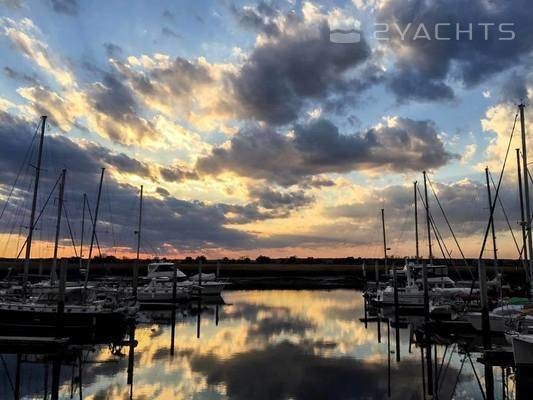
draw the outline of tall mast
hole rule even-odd
[[[417,181],[415,181],[414,184],[414,208],[415,228],[415,235],[416,255],[416,260],[418,264],[419,256],[419,247],[418,226],[418,215],[417,206]]]
[[[31,253],[31,249],[33,233],[35,226],[35,216],[38,194],[38,189],[40,177],[42,158],[43,147],[46,122],[47,116],[41,116],[41,130],[38,153],[35,177],[32,205],[30,217],[29,231],[26,244],[26,248],[24,264],[23,281],[23,292],[26,296],[26,289],[28,278]]]
[[[384,209],[381,209],[382,225],[383,240],[384,256],[385,271],[387,272],[387,250],[386,237],[385,222]]]
[[[431,223],[430,219],[429,206],[428,200],[427,183],[426,171],[423,171],[424,183],[425,208],[426,214],[427,233],[428,239],[429,256],[429,260],[430,264],[432,264],[433,256],[432,252],[431,231],[430,225]]]
[[[80,268],[81,268],[83,260],[83,243],[84,239],[85,221],[86,198],[86,192],[85,194],[84,192],[83,197],[82,215],[81,228],[80,249]]]
[[[531,283],[533,280],[533,239],[531,233],[531,213],[530,206],[529,189],[527,159],[526,133],[525,128],[524,108],[525,106],[522,102],[519,106],[520,112],[521,131],[522,141],[522,163],[523,171],[524,193],[525,203],[526,225],[528,244],[528,255],[530,290],[531,292]]]
[[[89,250],[86,273],[85,276],[84,289],[86,290],[87,288],[89,275],[90,265],[94,243],[96,235],[96,228],[99,209],[102,189],[105,168],[101,168],[101,174],[99,187],[95,212],[92,230],[91,239]]]
[[[57,259],[59,242],[61,222],[64,194],[64,190],[66,174],[66,169],[62,169],[61,180],[59,188],[59,197],[57,218],[56,227],[54,247],[52,268],[52,272],[51,276],[52,276],[54,280],[57,275]]]
[[[527,247],[526,232],[524,210],[523,192],[522,185],[521,169],[520,158],[520,149],[516,148],[517,166],[518,177],[519,195],[520,200],[521,222],[520,222],[522,233],[522,259],[524,268],[526,272],[526,276],[528,276],[526,265],[528,257]]]
[[[493,255],[494,269],[494,273],[497,274],[498,270],[498,260],[497,255],[496,236],[495,231],[494,216],[491,222],[491,227],[493,247]],[[485,170],[487,189],[488,195],[489,211],[492,216],[494,212],[493,208],[491,190],[489,180],[489,174],[488,167],[486,167]]]
[[[429,323],[430,318],[429,311],[429,290],[427,277],[428,277],[427,263],[423,263],[422,267],[423,279],[424,312],[425,320],[425,334],[424,338],[426,342],[427,381],[428,396],[433,396],[433,368],[431,352],[431,337]],[[429,263],[432,264],[433,255],[432,252],[430,220],[428,196],[427,189],[427,180],[426,171],[423,170],[425,206],[427,230],[429,253]]]
[[[134,267],[133,274],[133,295],[135,298],[137,297],[138,275],[140,260],[141,233],[142,223],[142,218],[143,196],[143,185],[141,185],[140,190],[139,213],[138,219],[137,238],[136,262]]]

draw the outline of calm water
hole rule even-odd
[[[77,349],[63,358],[60,379],[60,398],[80,398],[79,357],[83,360],[81,372],[82,398],[90,399],[208,399],[386,399],[388,390],[388,373],[387,328],[382,324],[382,343],[378,344],[376,324],[369,324],[367,329],[359,320],[364,314],[361,293],[349,290],[319,291],[237,291],[224,293],[226,305],[204,306],[199,320],[195,308],[177,310],[174,337],[174,354],[171,355],[171,325],[168,311],[145,312],[134,334],[138,344],[134,351],[133,385],[128,385],[128,347],[116,348],[97,346]],[[422,398],[420,350],[414,345],[410,354],[408,329],[401,329],[401,363],[395,361],[394,331],[390,329],[391,349],[390,385],[392,398],[405,400]],[[21,354],[20,359],[20,398],[43,398],[51,389],[51,355]],[[0,360],[0,399],[13,399],[16,382],[17,355],[4,354]],[[455,397],[459,399],[482,398],[469,362],[463,366]],[[452,360],[443,377],[441,398],[448,400],[456,380],[462,356],[450,348],[448,354],[452,354]],[[444,351],[443,347],[438,350],[441,357]],[[475,364],[482,378],[481,368]]]

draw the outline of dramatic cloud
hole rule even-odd
[[[454,97],[453,82],[470,86],[476,85],[494,74],[513,67],[529,54],[533,48],[533,31],[529,13],[516,11],[527,9],[530,3],[526,0],[510,2],[494,2],[482,0],[474,0],[466,3],[460,0],[410,1],[391,0],[382,3],[377,9],[376,20],[389,25],[389,32],[379,37],[387,37],[391,40],[383,43],[389,46],[395,59],[395,70],[389,78],[389,86],[400,100],[426,100],[449,99]],[[514,40],[498,40],[502,38],[511,38],[511,34],[499,32],[501,23],[509,24],[500,28],[505,31],[514,31]],[[449,24],[438,26],[438,36],[452,40],[436,40],[435,31],[437,24]],[[471,35],[467,32],[460,33],[457,41],[457,26],[462,31],[471,30]]]
[[[143,142],[155,141],[161,135],[155,128],[153,122],[149,121],[141,116],[141,112],[135,98],[128,87],[121,81],[111,74],[105,74],[102,81],[95,84],[89,89],[87,99],[90,107],[96,111],[95,116],[88,116],[89,120],[97,131],[104,132],[106,136],[115,141],[128,143],[135,142]]]
[[[214,121],[221,119],[226,119],[234,114],[230,106],[233,102],[225,88],[225,75],[232,67],[222,65],[212,65],[202,58],[192,61],[179,57],[172,59],[168,56],[160,54],[156,54],[152,57],[144,55],[140,57],[128,57],[126,63],[115,59],[112,62],[120,78],[142,102],[146,106],[172,117],[178,116],[198,126],[208,129],[214,128]]]
[[[172,167],[164,167],[160,168],[160,172],[161,176],[165,181],[170,182],[177,182],[182,181],[186,179],[196,179],[198,178],[197,174],[193,171],[189,171],[185,169],[178,166],[174,166]]]
[[[239,64],[213,64],[202,58],[192,60],[160,54],[127,57],[125,61],[113,60],[113,64],[123,80],[143,102],[146,106],[170,116],[175,114],[202,129],[212,129],[231,119],[259,120],[278,125],[296,121],[304,107],[314,101],[325,101],[328,109],[340,109],[347,100],[351,103],[366,89],[377,81],[380,71],[371,61],[371,51],[364,38],[358,44],[346,44],[332,43],[329,39],[328,14],[324,14],[306,3],[306,10],[282,14],[265,3],[261,3],[255,8],[232,9],[240,22],[260,32],[256,44]],[[176,37],[176,33],[163,27],[163,35]],[[336,12],[335,18],[348,18]]]
[[[445,150],[433,124],[428,121],[417,121],[401,118],[394,118],[365,132],[343,136],[334,124],[324,119],[314,121],[307,125],[296,125],[291,135],[283,135],[270,128],[255,128],[241,131],[231,139],[229,144],[213,149],[210,155],[198,160],[197,167],[200,173],[216,175],[226,171],[253,178],[268,179],[284,185],[290,185],[296,183],[303,177],[330,172],[348,172],[354,170],[367,170],[381,168],[396,172],[421,170],[427,168],[436,168],[445,164],[455,156]]]
[[[285,124],[296,120],[307,100],[324,100],[350,87],[352,92],[357,94],[366,84],[355,80],[351,81],[345,74],[370,58],[371,52],[364,38],[357,44],[346,44],[332,43],[329,38],[328,16],[320,14],[313,8],[311,15],[288,13],[285,17],[278,16],[266,3],[262,3],[256,8],[245,8],[234,12],[238,14],[241,23],[259,29],[265,35],[249,56],[240,70],[231,80],[236,99],[240,106],[242,117],[247,118],[253,117],[271,124]]]
[[[114,173],[130,173],[147,180],[157,179],[157,172],[148,165],[121,153],[115,153],[106,148],[87,142],[78,143],[64,136],[47,136],[45,143],[51,158],[46,158],[45,163],[51,164],[54,168],[47,168],[42,181],[41,192],[47,194],[62,168],[67,168],[66,198],[70,199],[67,204],[71,221],[79,221],[81,217],[81,199],[83,193],[88,193],[93,206],[101,167],[106,166],[112,171],[106,174],[100,228],[100,243],[105,248],[112,246],[127,250],[133,245],[134,241],[135,208],[138,203],[138,188],[119,183],[114,177]],[[228,224],[244,223],[276,217],[283,211],[262,212],[257,205],[208,204],[197,201],[184,201],[168,196],[166,190],[158,189],[158,197],[147,195],[145,199],[146,223],[144,229],[144,235],[154,249],[164,252],[224,247],[247,248],[254,246],[255,236],[224,226]],[[1,111],[0,116],[0,139],[3,144],[0,150],[0,182],[3,196],[7,195],[9,188],[14,182],[33,135],[32,128],[28,122]],[[26,172],[18,183],[14,196],[3,217],[1,228],[4,233],[9,231],[16,222],[23,224],[20,210],[28,207],[29,190],[31,181],[31,172],[26,163],[21,169]],[[44,223],[53,226],[55,215],[50,209],[44,215]]]
[[[377,227],[380,223],[379,209],[385,209],[388,236],[393,243],[405,240],[412,241],[414,237],[414,211],[413,186],[392,185],[385,188],[368,190],[357,202],[330,207],[325,211],[329,218],[337,219],[337,230],[348,224],[355,233],[349,237],[355,243],[373,243],[378,237],[368,227]],[[477,253],[481,245],[481,239],[488,224],[489,210],[486,184],[465,179],[457,182],[447,183],[431,182],[434,189],[463,250],[468,247]],[[513,181],[505,181],[499,195],[512,228],[517,239],[520,235],[519,226],[513,222],[520,220],[517,191]],[[439,231],[445,239],[445,243],[455,257],[460,256],[430,185],[428,189],[431,214]],[[494,220],[499,239],[510,236],[506,217],[499,202],[495,208]],[[424,208],[422,198],[419,193],[418,198],[419,228],[421,241],[425,239],[424,223]],[[435,243],[434,254],[441,256],[440,248]],[[423,183],[419,181],[418,190],[423,194]],[[518,254],[513,243],[513,257]],[[403,251],[393,244],[393,251]],[[492,187],[493,197],[496,190]],[[497,182],[497,175],[493,178]],[[341,222],[343,218],[348,222]]]
[[[303,190],[292,192],[283,193],[264,187],[255,187],[250,189],[249,193],[252,198],[258,199],[259,205],[267,209],[287,208],[289,209],[298,208],[309,204],[314,200],[313,197],[306,195]]]
[[[252,30],[262,32],[270,36],[276,36],[281,33],[281,29],[278,24],[281,15],[280,11],[273,8],[273,6],[265,1],[261,1],[255,6],[246,6],[239,8],[234,5],[231,6],[231,10],[241,25]],[[295,15],[291,13],[287,16],[295,18]]]

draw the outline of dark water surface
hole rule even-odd
[[[382,343],[378,344],[376,324],[369,323],[367,330],[359,318],[364,316],[362,294],[352,290],[312,291],[231,291],[224,293],[225,306],[203,305],[200,319],[194,306],[180,309],[176,312],[173,355],[170,311],[143,312],[134,336],[138,342],[133,354],[133,367],[128,375],[129,347],[111,347],[104,345],[83,346],[62,357],[59,384],[59,398],[80,398],[80,385],[83,399],[210,399],[387,399],[389,390],[389,370],[391,399],[422,399],[422,368],[419,348],[412,344],[409,354],[409,329],[401,329],[401,362],[396,362],[394,329],[390,330],[391,359],[389,367],[387,326],[382,324]],[[20,354],[19,361],[20,398],[41,399],[51,394],[52,354]],[[0,399],[14,399],[17,376],[17,355],[4,353],[0,360]],[[443,366],[441,399],[450,399],[463,357],[450,347]],[[455,399],[482,399],[470,362],[465,362],[454,395]],[[502,391],[499,373],[495,367],[496,393]],[[473,361],[482,382],[483,370],[472,354]],[[444,351],[443,347],[438,349],[439,365]]]

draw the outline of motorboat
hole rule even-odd
[[[515,365],[519,366],[523,366],[525,365],[529,366],[533,365],[533,334],[523,334],[515,332],[505,333],[506,340],[512,345]]]
[[[149,294],[159,290],[161,299],[169,295],[168,290],[172,296],[172,281],[174,278],[174,271],[176,271],[176,285],[182,294],[187,293],[195,296],[200,294],[203,296],[219,296],[222,292],[227,283],[217,280],[215,274],[201,273],[201,276],[198,274],[189,277],[176,267],[174,263],[168,262],[156,262],[148,265],[148,269],[147,278],[151,279],[144,294]],[[141,286],[138,293],[140,294],[143,290]],[[169,302],[172,298],[168,298]]]
[[[492,310],[489,314],[490,328],[491,332],[504,333],[511,330],[517,331],[519,326],[521,331],[528,333],[533,332],[533,316],[528,314],[523,305],[518,305],[506,304]],[[462,319],[470,323],[477,331],[482,331],[482,312],[467,312],[462,315]]]
[[[177,280],[182,280],[187,278],[187,275],[177,268],[174,263],[170,262],[156,262],[148,264],[147,269],[147,278],[152,279],[165,279],[172,280],[174,277],[174,270],[176,270],[176,276]]]
[[[144,303],[164,302],[181,301],[185,300],[189,298],[190,288],[182,284],[183,282],[176,283],[176,295],[174,299],[174,295],[173,282],[158,280],[153,278],[148,285],[142,286],[137,289],[137,298],[139,302]]]
[[[422,272],[422,267],[408,260],[402,270],[395,271],[397,283],[398,297],[398,305],[403,306],[422,308],[424,305],[424,299],[423,280],[417,276]],[[429,299],[433,299],[445,296],[451,296],[462,291],[456,290],[454,282],[450,277],[441,274],[447,273],[447,266],[431,266],[431,276],[427,278]],[[383,306],[391,306],[395,304],[395,292],[393,284],[389,284],[384,290],[377,290],[376,303]],[[392,271],[389,275],[393,275]]]

